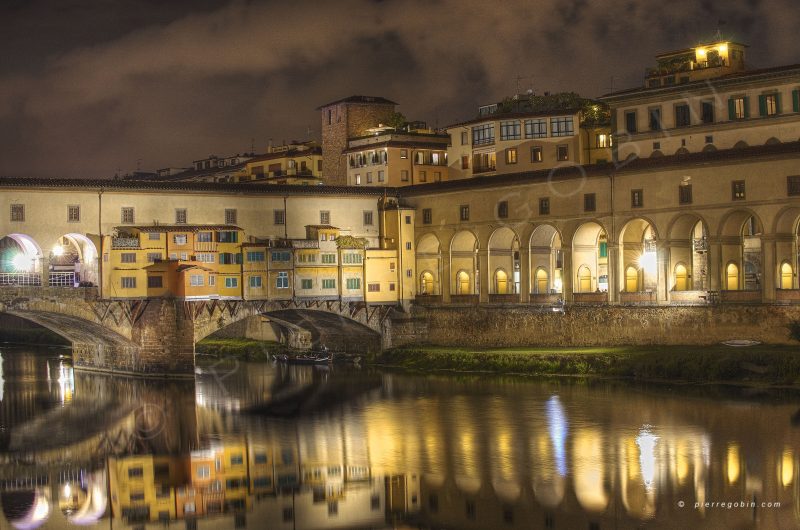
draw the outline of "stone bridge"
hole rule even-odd
[[[393,306],[334,300],[287,300],[275,301],[154,299],[126,300],[100,299],[93,288],[25,287],[2,287],[0,291],[0,312],[16,316],[40,325],[64,337],[72,343],[74,367],[78,369],[125,373],[135,375],[193,377],[195,344],[202,339],[241,321],[262,316],[281,329],[290,346],[303,343],[295,338],[302,333],[308,338],[307,343],[324,340],[326,329],[340,327],[344,334],[371,336],[379,345],[388,328]]]

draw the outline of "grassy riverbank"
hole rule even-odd
[[[240,338],[225,338],[217,339],[207,338],[197,343],[196,348],[197,353],[205,354],[220,357],[234,358],[247,361],[255,361],[270,360],[272,354],[283,353],[286,351],[285,347],[280,343],[272,341],[263,341]]]
[[[664,380],[702,383],[717,382],[741,382],[800,386],[800,347],[762,345],[738,348],[721,345],[706,346],[673,346],[582,348],[524,348],[472,349],[429,346],[404,347],[385,351],[374,360],[376,364],[421,371],[440,370],[538,375],[561,375],[623,377],[639,380]]]

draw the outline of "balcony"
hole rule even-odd
[[[194,252],[216,252],[218,248],[218,244],[215,242],[201,242],[195,241],[193,248]]]
[[[494,171],[496,170],[496,166],[475,166],[473,169],[473,174],[485,173]]]
[[[139,238],[133,237],[112,237],[112,249],[139,249]]]

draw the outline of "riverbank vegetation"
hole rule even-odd
[[[222,358],[234,358],[245,361],[257,361],[270,360],[274,354],[285,353],[286,349],[284,345],[274,341],[265,341],[242,338],[206,338],[196,344],[196,353]]]
[[[797,347],[785,346],[759,345],[744,347],[733,347],[722,345],[701,346],[668,346],[584,348],[519,348],[473,349],[452,347],[424,346],[403,347],[385,351],[375,359],[375,364],[398,367],[418,371],[440,370],[537,375],[561,375],[617,377],[648,381],[667,380],[700,383],[723,382],[741,382],[800,386],[800,352]]]

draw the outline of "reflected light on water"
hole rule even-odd
[[[557,395],[553,395],[547,402],[546,407],[546,413],[549,433],[553,446],[555,455],[557,471],[562,476],[566,476],[567,472],[565,442],[568,431],[568,424],[563,407]]]
[[[649,426],[643,426],[636,439],[636,444],[638,445],[640,454],[640,468],[645,487],[649,491],[653,489],[656,470],[656,456],[655,449],[659,437],[654,435],[650,430]]]
[[[727,477],[729,484],[733,484],[737,482],[740,475],[740,451],[738,443],[730,443],[727,448],[726,463]]]
[[[781,469],[780,474],[782,487],[790,487],[794,479],[794,461],[792,449],[787,447],[782,454],[781,463]]]

